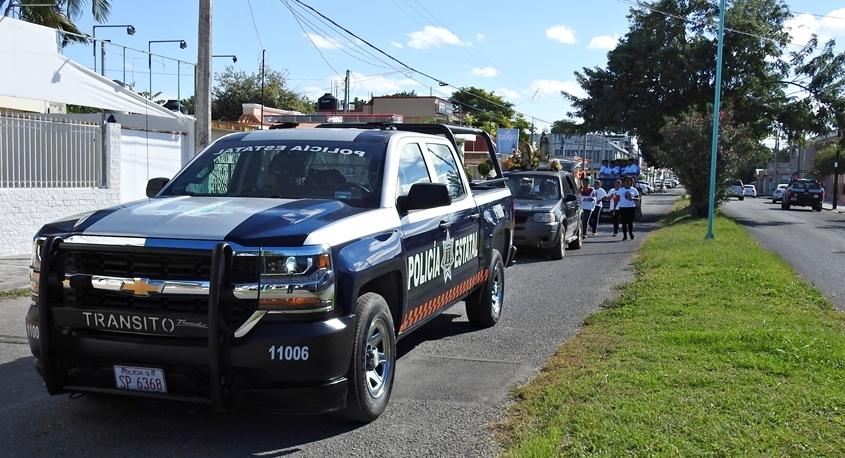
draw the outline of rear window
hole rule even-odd
[[[795,189],[819,189],[823,186],[817,181],[807,180],[806,181],[802,180],[803,181],[797,181],[793,182],[791,186]]]
[[[242,142],[228,142],[220,143],[202,153],[191,165],[178,175],[164,191],[163,195],[250,197],[299,199],[306,198],[337,200],[352,206],[374,208],[380,203],[383,166],[386,144],[328,141],[298,141]]]

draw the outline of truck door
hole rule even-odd
[[[443,242],[443,257],[441,262],[444,280],[443,289],[446,295],[453,298],[466,292],[475,276],[479,271],[481,243],[480,224],[480,212],[468,188],[468,183],[456,154],[448,144],[442,143],[427,142],[425,146],[425,156],[435,182],[447,184],[452,198],[452,203],[448,210],[445,238]]]
[[[406,277],[405,282],[407,305],[400,327],[401,332],[421,321],[436,310],[430,310],[435,298],[442,293],[444,285],[443,263],[443,246],[449,227],[450,205],[428,209],[410,211],[401,217],[401,227],[405,252]],[[413,183],[432,182],[430,169],[425,160],[421,145],[412,141],[400,147],[396,196],[407,195]]]

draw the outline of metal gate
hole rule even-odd
[[[105,186],[106,175],[104,171],[104,150],[102,146],[102,130],[97,124],[72,120],[26,113],[0,113],[0,188],[96,188]]]

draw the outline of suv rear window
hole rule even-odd
[[[821,185],[818,181],[812,180],[802,180],[800,181],[796,181],[792,182],[791,187],[795,189],[821,189]]]

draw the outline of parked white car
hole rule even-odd
[[[741,180],[737,180],[727,188],[726,197],[730,198],[731,197],[736,197],[740,200],[744,200],[744,185]]]
[[[773,203],[783,202],[784,193],[788,186],[785,182],[777,185],[776,189],[773,191],[772,202]]]
[[[743,190],[743,195],[746,196],[754,198],[758,197],[757,196],[757,191],[755,185],[753,185],[747,184],[749,185],[744,185]]]
[[[641,193],[647,194],[651,194],[654,190],[654,188],[648,183],[640,181],[641,182],[637,182],[636,187]]]

